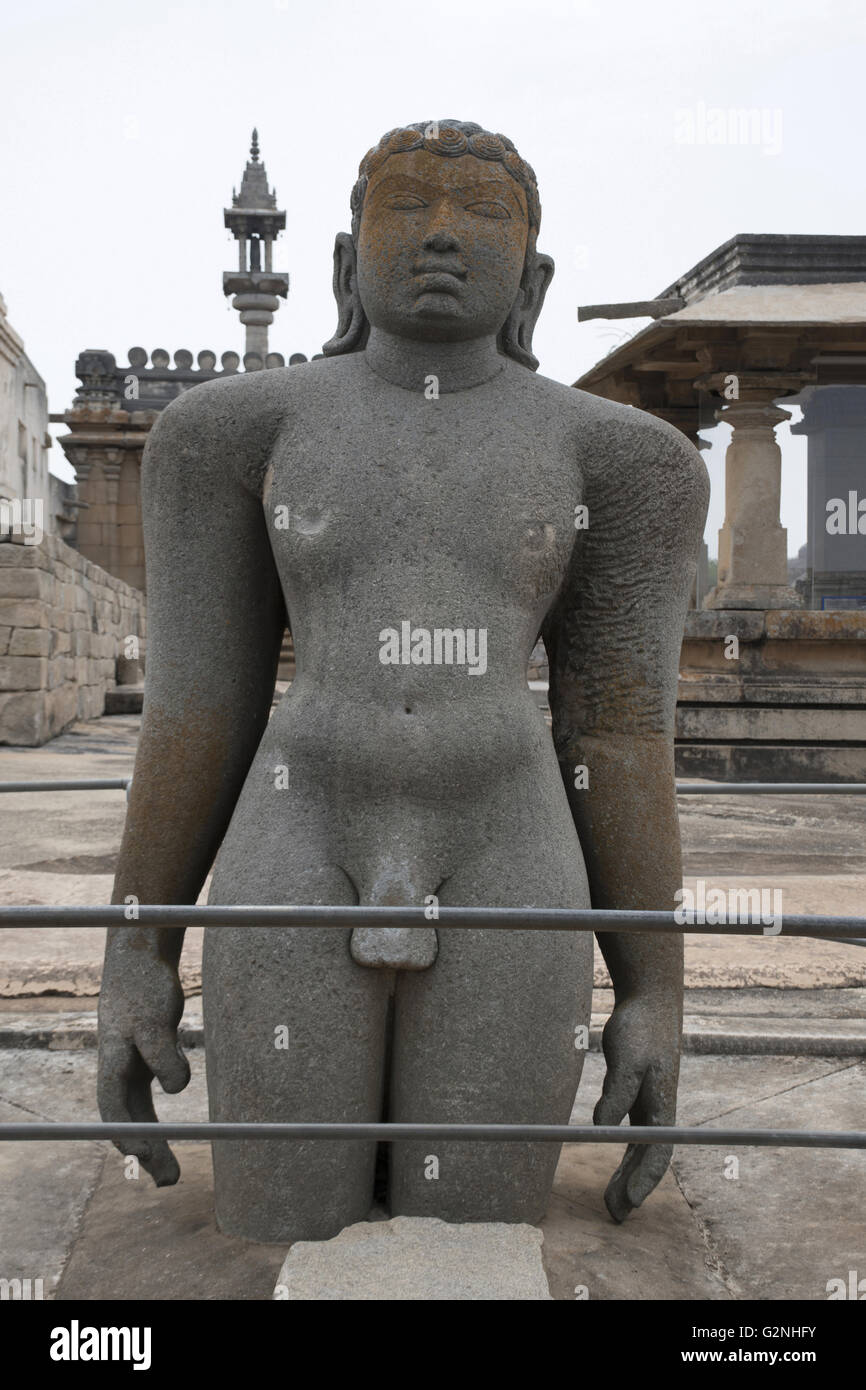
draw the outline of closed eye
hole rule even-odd
[[[510,214],[508,210],[502,203],[495,201],[479,201],[467,205],[467,210],[488,218],[501,220],[510,219]]]
[[[415,195],[409,194],[393,195],[388,201],[388,206],[393,210],[416,210],[427,206],[423,199]]]

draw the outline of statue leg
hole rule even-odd
[[[439,956],[429,970],[397,975],[390,1115],[391,1121],[568,1123],[585,1055],[576,1028],[590,1023],[593,951],[591,933],[508,931],[445,928],[438,926]],[[433,1140],[391,1144],[390,1194],[392,1214],[437,1216],[447,1221],[539,1221],[546,1210],[561,1146],[547,1143],[438,1142]],[[540,842],[536,834],[511,840],[522,847],[503,870],[502,862],[472,865],[440,889],[441,905],[486,905],[589,906],[589,896],[579,851],[567,862],[551,863],[550,846]]]
[[[350,958],[348,930],[259,928],[207,928],[203,956],[203,996],[210,1118],[216,1121],[373,1121],[381,1119],[388,987],[394,972],[363,969]],[[375,1142],[214,1141],[213,1150],[216,1221],[223,1232],[263,1242],[327,1239],[367,1215],[372,1204],[376,1147]],[[339,905],[357,901],[352,885],[338,867],[330,866],[292,883],[280,883],[272,896],[275,901]],[[249,902],[261,895],[261,884],[246,883],[239,867],[236,875],[216,875],[210,902]]]

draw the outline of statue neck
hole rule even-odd
[[[376,374],[405,389],[424,391],[431,376],[436,377],[440,394],[473,388],[491,380],[506,367],[506,359],[498,350],[495,336],[456,342],[437,342],[399,337],[382,329],[372,328],[363,354],[367,364]]]

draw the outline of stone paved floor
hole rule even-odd
[[[570,1299],[583,1287],[591,1299],[824,1299],[828,1280],[866,1274],[866,1152],[680,1146],[671,1171],[644,1208],[619,1227],[607,1218],[602,1191],[621,1151],[613,1145],[565,1147],[544,1231],[546,1269],[555,1298]],[[687,1027],[693,1040],[683,1062],[679,1124],[866,1129],[865,950],[812,940],[687,937]],[[205,1144],[179,1145],[184,1177],[176,1188],[155,1190],[147,1178],[127,1182],[121,1157],[107,1144],[0,1144],[0,1278],[43,1278],[47,1296],[63,1298],[268,1298],[286,1250],[224,1238],[212,1223],[210,1153]],[[702,875],[708,885],[783,888],[785,912],[857,914],[866,911],[866,798],[715,798],[681,800],[687,885]],[[0,1120],[95,1118],[93,1016],[102,952],[101,930],[0,931]],[[125,809],[123,792],[33,794],[0,797],[0,903],[107,903]],[[0,749],[0,778],[120,776],[131,769],[139,719],[118,717],[79,726],[41,750]],[[192,1048],[193,1082],[184,1094],[157,1100],[162,1118],[206,1119],[203,1052]],[[589,1054],[573,1121],[587,1124],[603,1078],[603,1059],[596,1050]],[[200,941],[190,932],[183,959],[189,1024],[195,1037]],[[594,1006],[597,1031],[612,1003],[600,960]]]
[[[603,1205],[603,1189],[622,1152],[617,1145],[576,1145],[563,1149],[549,1214],[543,1223],[545,1264],[554,1298],[571,1300],[581,1286],[592,1300],[659,1298],[671,1300],[825,1299],[828,1280],[866,1269],[866,1152],[701,1147],[678,1148],[672,1170],[643,1208],[620,1227],[610,1221]],[[81,1143],[0,1144],[0,1277],[43,1279],[46,1296],[64,1299],[268,1298],[285,1254],[283,1246],[261,1246],[220,1235],[212,1222],[210,1153],[206,1144],[177,1145],[183,1178],[175,1188],[155,1190],[146,1175],[127,1181],[122,1158],[109,1145]],[[679,1123],[701,1126],[863,1128],[866,1063],[855,1059],[712,1057],[684,1058]],[[98,1119],[94,1101],[95,1052],[70,1053],[33,1050],[0,1052],[0,1120]],[[157,1110],[163,1119],[207,1119],[202,1050],[194,1049],[192,1085],[181,1096],[159,1096]],[[589,1055],[572,1122],[589,1124],[604,1072],[601,1056]]]

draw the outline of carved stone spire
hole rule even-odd
[[[232,194],[232,207],[224,210],[225,225],[239,243],[238,272],[226,272],[223,277],[224,294],[234,296],[233,303],[246,329],[246,347],[245,364],[249,371],[265,366],[268,350],[268,330],[281,297],[287,298],[289,282],[288,274],[274,272],[272,266],[272,246],[279,232],[285,228],[286,214],[277,208],[275,192],[269,188],[265,166],[260,157],[258,130],[253,128],[249,157],[238,192]]]

